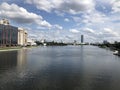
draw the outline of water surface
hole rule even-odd
[[[24,49],[16,51],[0,52],[0,90],[120,90],[120,84],[119,86],[120,80],[120,57],[116,56],[113,55],[111,51],[91,46],[65,46],[61,47],[41,47],[29,49]]]

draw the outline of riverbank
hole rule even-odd
[[[113,54],[116,55],[120,56],[120,42],[112,44],[109,43],[105,44],[93,44],[91,45],[97,46],[101,48],[109,49],[109,50],[113,51]]]
[[[36,47],[38,46],[32,46],[22,47],[18,46],[16,47],[0,47],[0,52],[7,51],[11,51],[23,49],[27,49]]]
[[[0,47],[0,52],[5,51],[10,51],[22,49],[22,47]]]

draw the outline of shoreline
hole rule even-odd
[[[13,51],[22,49],[22,47],[11,47],[5,48],[7,47],[3,48],[0,48],[0,52],[7,51]]]
[[[9,51],[13,51],[17,50],[26,49],[33,48],[35,46],[31,46],[27,47],[6,47],[0,48],[0,52]]]
[[[21,49],[7,49],[5,50],[0,50],[0,52],[9,51],[14,51],[19,50]]]

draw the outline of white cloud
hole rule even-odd
[[[50,29],[52,26],[52,25],[45,20],[40,21],[42,20],[36,20],[36,23],[42,27],[46,27]]]
[[[89,28],[84,28],[84,32],[89,33],[96,34],[96,33],[93,29]]]
[[[51,2],[47,0],[25,0],[25,2],[31,4],[35,4],[37,8],[45,11],[50,12],[53,7],[54,7],[52,3],[53,2]]]
[[[74,29],[70,29],[69,31],[73,33],[79,33],[81,31]]]
[[[118,33],[109,28],[104,28],[104,34],[109,37],[116,37],[120,36]]]
[[[56,24],[52,26],[54,27],[53,28],[61,30],[63,29],[63,27],[57,24]]]
[[[69,22],[70,20],[67,18],[64,19],[65,22]]]
[[[69,31],[63,30],[49,30],[49,32],[45,30],[38,30],[32,31],[34,30],[30,29],[28,31],[29,34],[30,32],[29,37],[31,38],[39,40],[44,39],[46,39],[48,41],[54,41],[52,40],[57,41],[62,41],[60,40],[65,41],[69,41],[68,37],[67,39],[66,36],[67,35],[71,35],[67,32]]]
[[[94,5],[94,4],[93,0],[80,0],[82,1],[76,0],[25,0],[26,3],[35,5],[38,9],[43,10],[47,12],[51,12],[53,10],[57,11],[70,13],[73,14],[77,14],[83,11],[91,11],[93,9]]]
[[[75,22],[81,22],[82,18],[80,17],[74,16],[72,17]]]
[[[84,27],[91,26],[97,27],[94,25],[98,24],[96,25],[104,24],[105,26],[105,23],[110,21],[111,19],[107,16],[105,14],[101,13],[96,10],[91,11],[93,12],[88,13],[84,13],[80,16],[72,16],[73,19],[77,24],[78,27],[80,25],[81,27],[81,23],[82,24],[86,26]],[[106,23],[106,25],[107,25],[107,24]]]
[[[106,23],[104,22],[108,20],[108,19],[105,15],[96,11],[92,12],[94,13],[87,14],[83,16],[83,22],[87,24],[88,23],[93,23],[91,24],[98,23]]]
[[[25,9],[22,7],[17,6],[19,5],[14,4],[10,4],[3,2],[5,3],[0,4],[0,17],[2,18],[6,18],[16,21],[18,23],[25,23],[30,24],[31,23],[35,23],[41,26],[49,28],[51,27],[51,24],[44,20],[43,20],[42,16],[38,15],[34,13],[29,12]]]
[[[120,14],[120,0],[115,0],[117,1],[114,1],[112,9],[113,9],[113,13],[115,13],[119,12]]]

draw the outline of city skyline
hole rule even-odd
[[[22,27],[21,26],[26,28],[29,34],[29,37],[37,39],[42,39],[53,40],[62,41],[60,40],[67,41],[71,41],[76,40],[80,42],[81,38],[81,34],[85,36],[85,41],[88,42],[94,42],[106,40],[111,41],[120,41],[120,29],[119,31],[120,25],[120,16],[119,18],[120,12],[120,0],[79,0],[30,0],[21,0],[23,1],[17,0],[0,0],[0,19],[5,18],[9,19],[13,25]]]

